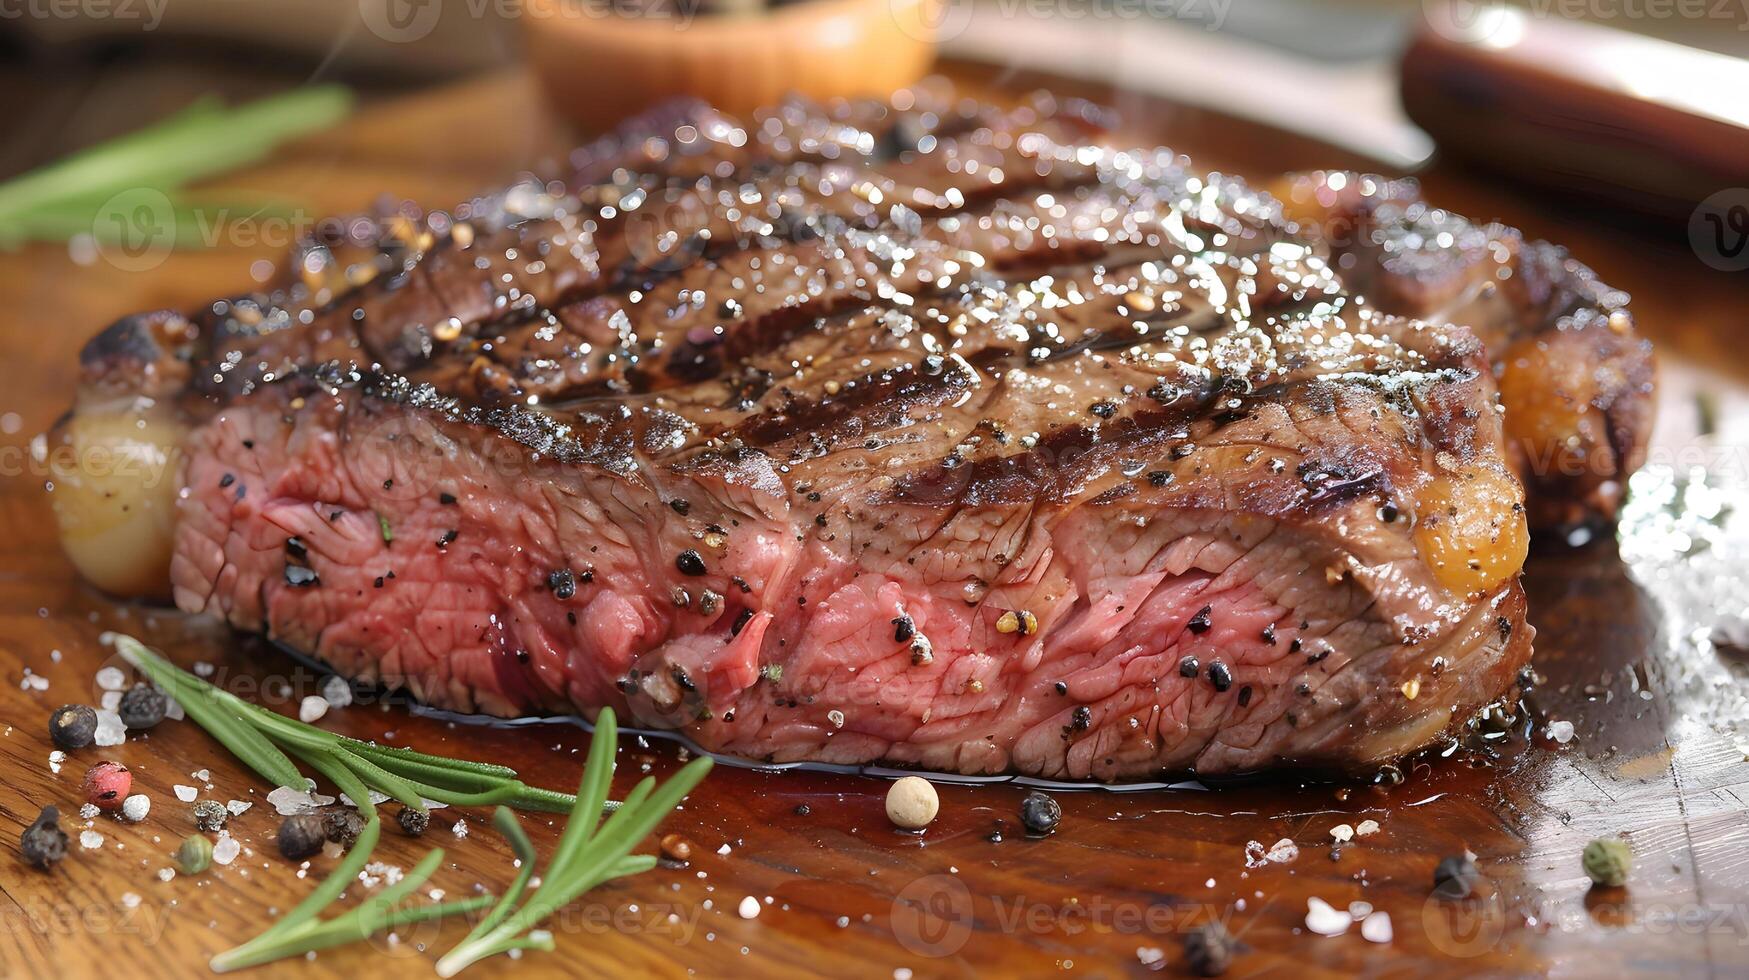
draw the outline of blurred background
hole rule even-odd
[[[140,173],[138,155],[36,183],[0,182],[0,248],[31,241],[72,242],[75,257],[93,257],[90,230],[144,228],[148,237],[165,221],[127,218],[99,189],[182,186],[236,171],[286,141],[387,104],[408,120],[418,99],[433,115],[412,146],[404,126],[375,176],[353,130],[344,199],[336,199],[307,165],[273,190],[308,214],[358,208],[361,183],[406,197],[486,190],[463,176],[531,167],[637,110],[671,95],[700,95],[737,114],[796,90],[808,96],[883,95],[936,71],[977,92],[1072,91],[1114,106],[1143,142],[1167,141],[1218,167],[1229,149],[1255,173],[1304,165],[1352,166],[1394,174],[1422,172],[1437,159],[1581,206],[1608,204],[1604,221],[1714,239],[1715,269],[1749,264],[1749,0],[0,0],[0,180],[28,173],[171,116],[205,98],[209,107],[298,92],[340,96],[267,106],[257,118],[207,117],[204,130],[152,133],[145,150],[182,158],[163,174]],[[445,127],[445,92],[472,92],[467,122]],[[1274,162],[1269,147],[1279,133],[1303,138],[1309,145]],[[123,199],[130,215],[182,205]],[[68,199],[66,207],[40,205],[50,191]],[[197,139],[212,139],[211,157],[202,160]],[[1258,128],[1222,130],[1221,120]],[[245,196],[230,211],[251,213]],[[431,180],[449,167],[456,181]]]
[[[695,0],[113,0],[0,0],[0,97],[6,101],[0,145],[0,173],[13,174],[131,128],[210,92],[234,100],[275,92],[313,80],[346,82],[367,101],[523,63],[542,34],[524,21],[580,21],[592,29],[611,19],[671,19],[695,35],[703,24],[810,6],[847,7],[838,0]],[[933,0],[910,33],[938,34],[942,56],[1105,79],[1121,76],[1130,87],[1256,116],[1272,101],[1290,115],[1316,101],[1321,116],[1349,123],[1331,128],[1333,142],[1362,142],[1383,160],[1410,163],[1431,149],[1396,113],[1397,60],[1414,37],[1436,20],[1473,33],[1503,9],[1522,10],[1533,22],[1584,21],[1728,55],[1749,55],[1749,0],[1474,0],[1449,9],[1430,0]],[[912,57],[891,54],[906,38],[889,39],[867,74],[885,82],[880,62]],[[841,17],[839,34],[859,29],[852,17]],[[1727,95],[1743,106],[1749,95],[1741,89]],[[1296,97],[1282,107],[1283,80]],[[875,0],[890,10],[906,5],[895,0]],[[774,61],[794,55],[779,48]]]

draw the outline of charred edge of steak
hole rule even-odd
[[[1356,173],[1317,173],[1286,178],[1276,187],[1302,236],[1325,243],[1350,265],[1344,275],[1384,311],[1473,327],[1490,349],[1500,380],[1515,468],[1528,485],[1531,524],[1555,527],[1612,520],[1630,477],[1643,461],[1653,426],[1656,366],[1651,346],[1635,329],[1627,294],[1600,282],[1593,271],[1557,245],[1525,239],[1517,230],[1496,224],[1478,225],[1424,201],[1417,182]]]

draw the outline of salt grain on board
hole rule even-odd
[[[1355,831],[1356,836],[1362,837],[1375,833],[1380,829],[1380,824],[1375,820],[1369,819],[1361,822],[1356,826]]]
[[[298,716],[301,721],[307,724],[315,722],[324,716],[330,708],[329,702],[322,697],[311,695],[302,699],[299,705]]]
[[[79,838],[80,844],[83,849],[96,849],[102,847],[104,842],[104,838],[102,834],[92,830],[86,830],[81,833]]]
[[[1276,863],[1286,863],[1294,861],[1300,855],[1296,844],[1290,839],[1284,838],[1276,842],[1269,850],[1266,856],[1269,861]]]
[[[1336,910],[1321,898],[1309,897],[1307,901],[1307,912],[1305,918],[1305,925],[1308,930],[1319,935],[1331,937],[1343,934],[1352,925],[1353,919],[1349,912]]]
[[[760,904],[754,896],[746,896],[741,901],[738,908],[738,913],[741,918],[749,920],[757,917],[760,912]]]
[[[199,791],[197,787],[179,784],[173,785],[173,791],[178,800],[185,803],[192,803],[198,797]]]
[[[94,736],[95,744],[102,747],[119,745],[126,741],[126,726],[115,711],[107,710],[97,711],[98,721]]]
[[[222,865],[229,865],[237,858],[241,851],[241,844],[226,831],[220,831],[219,836],[214,844],[212,858],[215,863]]]
[[[122,691],[126,685],[126,676],[124,672],[115,666],[105,666],[95,674],[95,682],[100,689],[107,691]]]
[[[1388,913],[1382,910],[1373,912],[1364,919],[1361,924],[1361,935],[1370,942],[1383,944],[1391,942],[1393,937],[1393,929],[1391,920]]]
[[[330,676],[323,684],[320,694],[330,707],[338,709],[349,706],[353,701],[353,693],[351,685],[344,679],[338,676]]]

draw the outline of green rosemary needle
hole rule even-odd
[[[437,973],[449,978],[482,959],[516,950],[554,948],[551,934],[536,927],[551,914],[580,895],[609,880],[640,873],[656,866],[656,857],[629,853],[703,779],[713,765],[710,757],[697,757],[658,787],[654,776],[642,779],[612,815],[603,819],[604,804],[611,785],[617,739],[616,719],[611,709],[601,710],[575,803],[539,889],[524,902],[523,897],[532,874],[535,851],[512,811],[500,806],[494,814],[494,827],[504,836],[521,862],[519,874],[488,915],[464,939],[437,962]]]
[[[502,804],[521,809],[566,813],[576,805],[575,796],[524,784],[513,770],[503,766],[452,759],[345,737],[299,722],[243,700],[179,668],[132,637],[114,633],[114,644],[122,656],[180,704],[186,714],[259,775],[279,785],[303,791],[309,784],[287,752],[333,779],[334,770],[343,771],[357,780],[363,792],[356,794],[342,788],[361,810],[369,809],[371,790],[424,812],[426,799],[456,806]],[[611,810],[618,804],[603,801]]]
[[[654,777],[646,777],[618,804],[608,800],[617,747],[617,723],[612,709],[601,710],[576,796],[525,786],[508,767],[455,760],[346,738],[283,717],[242,700],[177,667],[130,636],[114,634],[113,641],[123,657],[177,701],[186,714],[264,778],[298,790],[313,785],[289,758],[295,755],[357,804],[366,821],[355,843],[331,873],[302,901],[257,937],[215,956],[209,964],[216,973],[241,969],[364,939],[380,930],[492,908],[466,938],[438,962],[438,973],[449,978],[479,960],[514,950],[553,948],[551,933],[535,928],[558,908],[605,881],[650,870],[657,859],[629,853],[707,775],[713,760],[697,757],[658,788]],[[541,887],[524,902],[537,853],[509,807],[498,805],[493,822],[518,858],[521,866],[506,895],[399,908],[441,865],[445,851],[436,848],[395,884],[330,918],[320,917],[361,874],[380,837],[381,821],[370,799],[373,790],[422,810],[427,799],[463,805],[503,803],[528,809],[569,810],[568,820]]]

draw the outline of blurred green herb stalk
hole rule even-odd
[[[186,185],[258,161],[284,141],[331,126],[349,113],[353,99],[342,85],[312,86],[227,109],[211,96],[144,129],[86,149],[0,184],[0,248],[16,248],[29,241],[69,241],[87,234],[98,243],[129,249],[210,246],[216,225],[230,219],[288,215],[289,210],[283,202],[190,200],[181,194]]]

